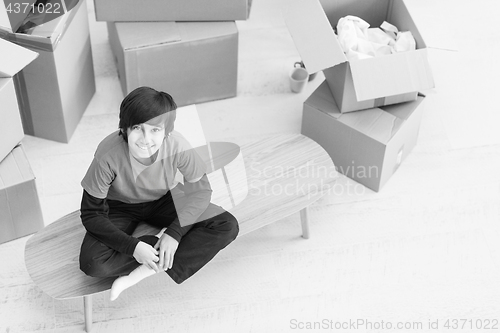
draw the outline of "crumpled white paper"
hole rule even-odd
[[[380,28],[369,28],[369,23],[358,17],[349,15],[340,19],[337,25],[338,40],[348,60],[355,60],[381,56],[401,52],[416,50],[416,43],[410,31],[400,32],[397,27],[385,21],[381,24]]]

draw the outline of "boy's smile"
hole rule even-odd
[[[156,153],[162,145],[165,135],[165,129],[163,125],[150,125],[146,123],[135,125],[127,129],[127,133],[129,150],[133,157],[142,163],[147,165],[153,163]]]

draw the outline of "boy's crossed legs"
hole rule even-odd
[[[217,253],[235,239],[239,231],[238,223],[234,216],[220,207],[209,203],[208,207],[196,223],[182,228],[183,236],[176,251],[172,268],[165,271],[176,283],[180,284],[194,274],[213,258]],[[87,233],[82,244],[80,256],[80,267],[87,275],[99,277],[119,276],[113,284],[111,291],[111,300],[116,299],[123,290],[137,283],[146,277],[153,275],[155,271],[137,262],[134,257],[121,253],[110,248]],[[122,204],[127,206],[127,213],[114,209],[111,205],[109,217],[116,226],[130,235],[135,229],[141,220],[136,214],[131,214],[130,209],[132,205]],[[158,218],[158,214],[152,219],[146,221],[159,227],[163,227],[162,232],[157,235],[147,235],[139,237],[140,240],[154,247],[165,229],[166,225],[158,225],[160,221],[168,225],[176,217],[173,205],[168,205],[172,207],[163,207],[161,214],[164,218]]]

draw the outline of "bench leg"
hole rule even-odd
[[[85,326],[85,330],[86,332],[90,332],[92,328],[92,295],[86,295],[88,296],[84,296],[84,314]]]
[[[306,239],[309,239],[310,236],[308,219],[308,215],[307,206],[300,211],[300,215],[302,228],[302,233],[303,231],[302,237]]]

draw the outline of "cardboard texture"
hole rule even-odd
[[[236,96],[237,90],[238,32],[235,22],[108,22],[109,39],[114,55],[124,96],[139,86],[148,86],[167,92],[172,95],[178,106],[186,105],[232,97]]]
[[[86,1],[81,0],[74,8],[65,14],[51,21],[36,27],[27,34],[0,32],[1,37],[39,53],[39,57],[16,76],[15,82],[23,124],[25,134],[65,143],[69,141],[95,92],[95,83],[87,13]]]
[[[245,20],[249,17],[252,0],[213,0],[209,1],[201,0],[144,0],[140,1],[132,0],[94,0],[96,20],[113,22],[126,21],[130,22],[145,21],[224,21]]]
[[[403,0],[290,0],[284,15],[287,26],[304,63],[310,74],[322,70],[341,112],[348,112],[408,101],[416,99],[418,91],[433,88],[434,83],[427,57],[426,45],[411,16]],[[358,16],[368,22],[371,27],[379,27],[384,20],[395,25],[402,31],[411,31],[416,41],[417,50],[355,61],[347,61],[334,30],[339,19],[348,15]]]
[[[11,151],[0,163],[0,212],[0,243],[1,243],[36,232],[44,227],[43,219],[37,190],[34,176],[22,146],[18,146]]]
[[[304,103],[302,125],[302,133],[320,144],[330,155],[339,172],[373,190],[378,192],[398,168],[416,144],[423,108],[422,104],[424,97],[418,95],[417,100],[378,108],[373,108],[357,112],[341,113],[325,80]]]
[[[0,140],[0,161],[4,159],[21,140],[23,139],[24,135],[20,113],[12,76],[13,76],[38,56],[38,54],[4,40],[0,39],[0,119],[3,119],[0,123],[0,133],[2,133],[2,140]]]

